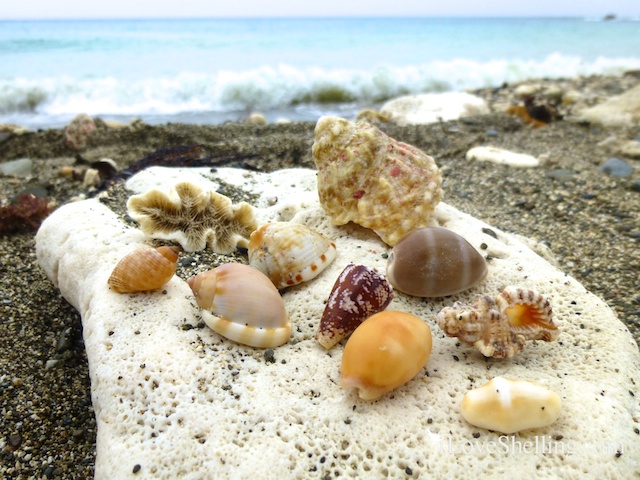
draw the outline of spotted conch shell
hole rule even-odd
[[[157,248],[142,248],[129,253],[122,258],[114,268],[107,282],[111,289],[119,293],[131,293],[155,290],[165,285],[173,276],[176,272],[179,248],[175,247],[162,246]]]
[[[377,128],[365,122],[353,123],[338,117],[324,116],[318,120],[315,130],[315,141],[312,148],[313,156],[318,172],[318,192],[321,205],[331,218],[334,225],[343,225],[351,221],[376,232],[385,243],[392,246],[398,243],[406,234],[415,229],[426,226],[432,213],[442,197],[441,175],[432,157],[412,146],[392,139]]]
[[[330,238],[304,225],[286,222],[275,222],[263,225],[251,234],[248,248],[249,264],[269,277],[277,288],[284,288],[295,285],[314,278],[322,272],[336,257],[336,245]]]
[[[348,264],[336,281],[328,298],[316,338],[320,344],[329,349],[348,336],[364,321],[371,316],[385,309],[393,299],[393,290],[384,276],[372,269],[363,265]]]
[[[553,314],[549,300],[543,295],[535,291],[511,286],[506,288],[494,299],[488,295],[478,295],[474,304],[469,306],[457,301],[451,307],[445,307],[437,314],[437,323],[449,337],[458,337],[462,342],[474,345],[485,357],[507,358],[517,354],[523,349],[526,340],[541,340],[549,342],[555,340],[560,332],[553,321]]]
[[[247,265],[236,263],[227,263],[190,278],[187,281],[195,296],[204,322],[217,333],[231,340],[250,346],[262,348],[279,346],[287,342],[291,333],[291,324],[286,312],[284,302],[278,291],[270,280],[262,273]]]

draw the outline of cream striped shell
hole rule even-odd
[[[251,234],[248,251],[249,259],[249,264],[269,277],[277,288],[284,288],[295,285],[314,278],[326,268],[336,257],[336,247],[330,238],[304,225],[286,222],[276,222],[263,225]]]
[[[291,324],[286,312],[283,299],[273,284],[264,274],[249,266],[236,263],[228,263],[188,279],[188,283],[196,297],[204,322],[213,330],[226,338],[245,345],[262,348],[279,346],[287,342],[291,333]]]

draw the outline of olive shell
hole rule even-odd
[[[387,271],[388,280],[395,289],[410,295],[421,297],[438,297],[451,295],[468,289],[480,282],[487,274],[486,261],[469,242],[454,232],[444,228],[434,227],[426,227],[411,232],[396,245],[389,256]]]

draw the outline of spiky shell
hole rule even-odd
[[[475,426],[506,434],[510,434],[523,430],[547,426],[554,422],[559,417],[562,404],[561,398],[554,392],[532,382],[495,377],[489,382],[478,388],[471,390],[465,394],[462,401],[461,412],[466,421]]]
[[[190,278],[187,281],[195,296],[205,323],[216,332],[229,339],[242,344],[260,348],[274,347],[286,343],[291,333],[291,324],[285,309],[284,301],[273,284],[264,274],[249,266],[236,263],[227,263]]]
[[[386,244],[393,246],[412,230],[426,226],[432,213],[442,197],[441,175],[432,157],[414,147],[390,138],[377,128],[365,122],[353,123],[341,118],[325,116],[318,120],[315,130],[315,141],[312,148],[313,156],[318,172],[318,192],[321,205],[336,225],[343,225],[350,221],[375,231]]]
[[[360,399],[375,399],[409,381],[422,370],[430,355],[432,346],[432,336],[428,325],[421,319],[413,315],[397,311],[383,311],[368,318],[355,330],[347,342],[343,353],[340,385],[344,388],[358,388]]]
[[[130,293],[154,290],[160,288],[168,282],[176,272],[179,248],[163,246],[156,248],[142,248],[129,253],[118,262],[107,282],[114,291],[120,293]]]
[[[422,297],[438,297],[451,295],[468,289],[480,282],[487,274],[486,261],[469,242],[455,232],[444,228],[426,227],[411,232],[396,245],[389,256],[387,268],[387,277],[395,289],[411,295]]]
[[[320,344],[329,349],[351,333],[367,318],[385,309],[393,298],[393,291],[385,277],[374,270],[363,265],[349,264],[338,277],[328,298],[316,338]]]
[[[495,299],[488,295],[478,295],[474,304],[470,306],[457,301],[450,307],[443,308],[437,315],[437,323],[448,336],[459,338],[462,342],[474,345],[485,357],[507,358],[520,353],[527,340],[553,341],[557,338],[559,331],[553,320],[553,313],[549,300],[539,292],[510,286],[504,289]]]
[[[286,222],[275,222],[263,225],[251,234],[248,248],[249,264],[269,277],[277,288],[286,288],[314,278],[324,270],[336,257],[336,247],[332,240],[311,228],[304,225]]]

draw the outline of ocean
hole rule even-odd
[[[217,19],[0,21],[0,123],[13,123],[35,128],[60,127],[80,112],[106,119],[126,122],[138,117],[150,124],[173,122],[209,124],[241,120],[254,111],[262,113],[270,122],[281,120],[314,120],[327,113],[352,118],[363,108],[378,108],[384,101],[404,94],[451,91],[488,87],[535,78],[558,78],[597,74],[619,75],[627,70],[640,69],[640,20],[600,21],[596,19],[560,18],[324,18],[320,19]]]

